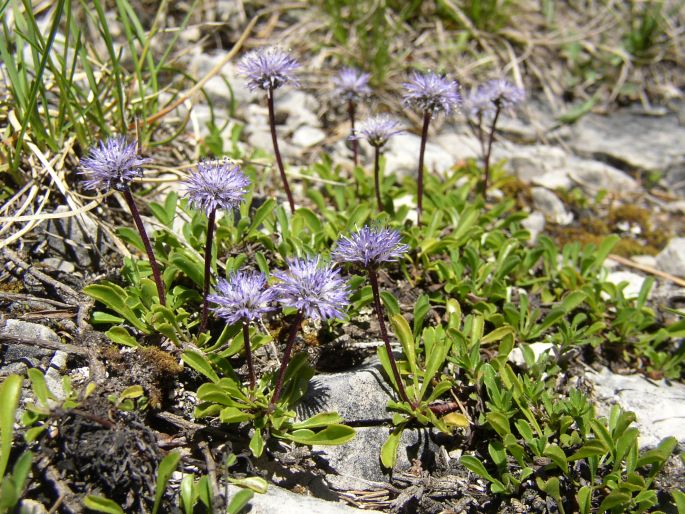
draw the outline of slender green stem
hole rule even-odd
[[[302,322],[304,315],[300,309],[297,314],[290,328],[287,342],[276,383],[275,389],[270,402],[270,407],[272,410],[280,398],[280,396],[282,391],[283,383],[287,366],[290,360],[296,336]]]
[[[249,333],[249,326],[248,321],[244,320],[242,325],[244,344],[249,375],[250,385],[250,389],[254,391],[256,387],[256,379],[251,348],[250,344]]]
[[[494,139],[495,130],[499,115],[501,110],[501,106],[499,102],[496,102],[496,108],[495,112],[488,136],[488,140],[487,149],[484,156],[484,178],[482,186],[482,193],[484,197],[486,196],[489,178],[490,165],[490,161],[492,146]]]
[[[159,301],[161,305],[166,305],[164,285],[162,281],[161,276],[157,262],[155,258],[151,244],[146,232],[141,218],[130,189],[126,188],[123,192],[124,197],[128,205],[141,238],[146,251],[158,292]]]
[[[294,203],[292,194],[287,180],[281,155],[278,144],[275,121],[275,115],[273,95],[273,90],[271,87],[267,92],[269,119],[271,133],[273,146],[278,168],[288,200],[291,212],[294,213]]]
[[[368,267],[367,269],[372,289],[374,301],[374,305],[380,328],[381,336],[383,340],[390,363],[395,381],[396,382],[401,399],[412,406],[412,408],[416,408],[416,403],[409,400],[393,354],[388,335],[384,320],[384,314],[381,302],[376,268]]]
[[[375,191],[378,208],[379,212],[383,212],[383,207],[380,190],[380,181],[379,177],[380,173],[380,147],[375,145],[374,168],[374,173]]]
[[[211,279],[211,265],[213,241],[216,213],[216,208],[211,211],[208,217],[205,253],[204,273],[203,296],[203,305],[201,317],[201,322],[199,332],[201,335],[205,331],[207,326],[209,305],[208,304],[208,296]]]
[[[424,167],[424,162],[425,148],[427,140],[429,124],[431,119],[431,112],[427,110],[424,112],[422,132],[420,147],[418,170],[417,214],[417,225],[420,225],[423,206],[423,189]]]

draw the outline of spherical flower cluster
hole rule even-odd
[[[364,73],[355,68],[343,68],[333,80],[335,87],[334,94],[346,101],[358,101],[362,98],[369,96],[371,94],[371,90],[368,84],[370,77],[370,73]]]
[[[365,226],[348,237],[342,236],[338,241],[332,253],[333,259],[339,262],[355,263],[367,267],[376,267],[382,263],[395,261],[408,251],[409,247],[401,242],[401,234],[396,230],[380,227]]]
[[[124,136],[116,136],[100,142],[99,146],[91,148],[88,156],[81,160],[81,169],[79,173],[85,176],[83,183],[84,188],[88,190],[98,190],[104,192],[114,189],[120,191],[125,191],[133,179],[142,176],[142,165],[150,161],[150,159],[142,158],[138,153],[136,140],[129,143]]]
[[[239,72],[248,79],[248,87],[252,90],[258,89],[269,90],[276,89],[288,83],[297,86],[299,84],[293,73],[300,65],[289,53],[278,47],[264,47],[252,51],[243,56],[238,65]]]
[[[319,257],[290,260],[288,271],[274,271],[273,276],[281,281],[273,286],[279,301],[286,307],[291,307],[302,311],[307,318],[317,319],[344,318],[344,309],[350,304],[348,299],[350,292],[345,282],[340,276],[340,272],[331,265],[321,263]]]
[[[368,118],[360,123],[356,134],[350,137],[350,139],[360,139],[365,138],[373,146],[379,148],[385,145],[391,136],[405,132],[400,127],[400,122],[396,119],[386,114],[380,114]]]
[[[183,183],[186,189],[186,196],[190,201],[192,207],[206,212],[208,216],[217,208],[221,208],[225,210],[230,210],[239,205],[247,191],[250,181],[242,172],[238,165],[227,160],[221,161],[204,161],[198,164],[198,170]]]
[[[275,292],[267,286],[266,278],[262,273],[254,271],[238,271],[229,275],[228,280],[219,278],[215,294],[207,296],[210,302],[216,303],[218,307],[212,309],[218,316],[226,320],[230,325],[243,321],[253,321],[273,309],[268,305],[275,300]]]
[[[408,82],[403,84],[406,91],[404,98],[405,105],[413,107],[422,112],[429,112],[433,115],[437,114],[441,112],[447,115],[457,110],[461,101],[461,97],[459,93],[459,84],[455,81],[451,81],[432,72],[424,73],[413,72]]]
[[[521,102],[525,97],[525,91],[504,79],[494,79],[472,90],[466,101],[466,112],[473,118],[477,118],[480,116],[493,116],[498,107],[501,110],[509,110],[515,105]]]

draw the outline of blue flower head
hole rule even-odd
[[[189,199],[192,207],[206,212],[208,216],[217,208],[231,210],[242,202],[250,181],[242,172],[237,164],[227,160],[219,161],[208,161],[198,163],[198,170],[187,179],[184,183],[186,190],[185,196]]]
[[[355,135],[349,137],[352,139],[366,139],[370,145],[379,148],[385,145],[391,136],[405,132],[400,126],[400,122],[396,119],[386,114],[380,114],[368,118],[360,123]]]
[[[209,301],[217,304],[219,306],[212,309],[218,316],[226,320],[230,325],[243,321],[254,321],[273,309],[269,304],[275,300],[275,292],[267,286],[266,278],[262,273],[254,271],[238,271],[229,275],[228,280],[220,278],[217,284],[216,293],[208,296]]]
[[[114,189],[120,191],[125,191],[133,179],[142,176],[142,165],[150,161],[150,159],[142,158],[138,153],[136,141],[128,142],[124,136],[109,137],[97,146],[91,148],[87,157],[81,159],[81,169],[79,174],[84,175],[83,185],[86,190],[98,190],[104,192]]]
[[[286,51],[278,47],[271,46],[257,49],[250,52],[243,56],[238,65],[238,71],[247,78],[249,89],[254,90],[258,89],[269,90],[276,89],[288,83],[297,86],[299,84],[293,72],[300,67],[299,63]]]
[[[468,115],[473,118],[493,116],[499,106],[499,110],[509,110],[525,99],[525,91],[504,79],[495,79],[487,82],[472,90],[465,102],[465,109]]]
[[[356,264],[366,267],[377,267],[382,263],[396,261],[408,251],[409,247],[401,242],[401,236],[399,232],[392,229],[380,227],[373,227],[367,225],[348,237],[342,236],[337,242],[336,247],[332,253],[333,260]]]
[[[334,91],[335,95],[340,97],[346,101],[358,101],[362,98],[369,96],[371,94],[371,90],[368,84],[371,74],[362,72],[355,68],[343,68],[333,80],[335,87]]]
[[[289,261],[289,269],[285,271],[274,271],[273,276],[281,281],[273,286],[279,301],[286,307],[291,307],[302,311],[307,318],[324,320],[332,318],[343,318],[345,309],[349,304],[349,289],[345,282],[340,275],[340,271],[329,264],[323,264],[318,256],[304,259],[296,259]]]
[[[405,105],[412,107],[422,112],[430,112],[433,116],[441,112],[448,115],[457,110],[461,100],[458,82],[450,80],[432,72],[424,73],[413,72],[409,79],[409,81],[403,84],[406,92],[404,98]]]

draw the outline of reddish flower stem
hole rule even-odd
[[[420,147],[418,170],[418,181],[417,204],[417,225],[421,225],[421,218],[423,206],[423,190],[424,168],[424,162],[425,148],[427,140],[429,124],[431,119],[431,112],[427,110],[424,112],[422,132]]]
[[[297,314],[290,328],[287,342],[277,380],[275,389],[270,402],[270,409],[273,409],[280,398],[287,366],[290,360],[296,336],[302,322],[304,315],[300,309]]]
[[[128,205],[141,238],[149,260],[153,275],[154,280],[156,284],[160,304],[164,306],[166,304],[164,287],[158,265],[153,252],[151,244],[146,232],[138,209],[136,205],[131,192],[127,187],[123,192],[124,197]]]
[[[482,186],[482,193],[484,197],[486,196],[489,178],[490,165],[490,161],[492,146],[494,139],[495,129],[498,118],[501,110],[501,106],[499,102],[496,102],[496,109],[490,129],[488,136],[488,140],[487,149],[484,156],[484,178]]]
[[[383,212],[383,205],[381,197],[380,186],[380,181],[379,177],[380,173],[380,147],[376,145],[375,149],[374,162],[374,173],[375,191],[378,208],[379,212]]]
[[[350,119],[351,127],[351,132],[352,136],[356,136],[355,127],[355,120],[356,106],[354,100],[348,100],[348,114]],[[358,166],[358,141],[356,137],[352,139],[353,161],[355,167]]]
[[[416,403],[409,400],[400,375],[392,350],[384,320],[384,314],[381,302],[376,269],[368,266],[367,270],[372,289],[374,300],[374,305],[380,328],[381,336],[385,345],[395,381],[397,385],[400,397],[403,401],[409,404],[414,408],[417,407]]]
[[[249,333],[249,326],[246,320],[243,320],[242,326],[244,343],[250,383],[250,389],[253,390],[256,388],[256,379],[251,348],[250,344]]]
[[[213,240],[216,214],[216,208],[211,211],[208,217],[207,231],[205,253],[204,273],[203,296],[203,305],[199,333],[202,334],[206,329],[208,318],[208,312],[209,308],[208,296],[211,279],[211,264]]]
[[[278,168],[288,200],[291,212],[293,214],[295,210],[293,198],[286,176],[282,159],[278,144],[275,121],[275,115],[273,95],[273,90],[272,88],[267,91],[268,108],[270,127],[273,146]]]

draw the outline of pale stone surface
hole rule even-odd
[[[543,213],[539,211],[534,211],[528,215],[528,217],[521,222],[522,226],[530,232],[531,236],[531,242],[535,242],[538,236],[544,229],[546,221]]]
[[[323,142],[326,138],[326,133],[322,130],[318,128],[303,125],[296,129],[292,137],[292,142],[293,144],[303,148],[309,148],[317,145]]]
[[[568,168],[567,173],[573,182],[582,186],[587,192],[592,194],[602,190],[617,194],[622,194],[634,192],[640,190],[640,186],[634,179],[618,169],[604,163],[587,159],[572,157],[568,162]]]
[[[534,206],[543,213],[545,217],[561,225],[569,225],[573,220],[573,215],[567,211],[563,203],[553,192],[541,187],[533,187],[531,190]]]
[[[250,514],[302,514],[306,513],[329,514],[379,513],[379,511],[371,510],[362,510],[343,504],[294,493],[269,483],[269,488],[265,494],[255,494],[249,503],[250,509]],[[242,489],[233,485],[228,485],[228,491],[229,499]]]
[[[384,151],[386,162],[385,174],[396,174],[400,176],[415,176],[417,172],[420,146],[420,136],[413,134],[399,134],[391,138]],[[456,159],[441,147],[431,142],[430,137],[425,148],[424,165],[427,173],[433,172],[443,175],[455,164]]]
[[[435,136],[435,143],[451,155],[455,160],[477,159],[481,158],[480,144],[476,138],[472,136],[458,133],[449,132]]]
[[[550,355],[554,355],[554,351],[555,345],[551,343],[537,342],[527,345],[533,352],[536,362],[540,357],[540,356],[546,353]],[[526,365],[522,349],[516,346],[511,352],[508,357],[509,361],[521,367]]]
[[[658,268],[668,273],[685,277],[685,238],[673,238],[668,244],[656,257],[656,261]]]
[[[682,446],[685,442],[685,385],[673,382],[647,380],[643,375],[618,375],[611,372],[604,367],[599,373],[587,373],[586,378],[594,384],[594,396],[598,404],[599,415],[607,415],[612,405],[617,403],[626,410],[633,411],[637,417],[637,425],[640,431],[640,447],[655,447],[663,439],[670,436],[675,436]]]
[[[614,271],[607,275],[606,280],[618,286],[625,281],[627,284],[623,289],[623,294],[626,299],[637,298],[639,294],[645,279],[645,277],[635,273],[626,271]]]

